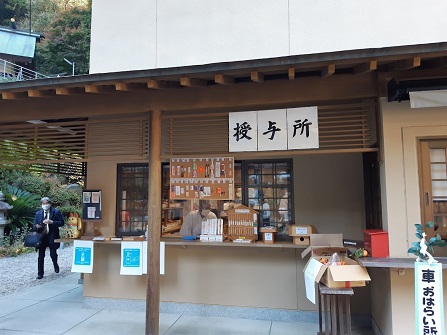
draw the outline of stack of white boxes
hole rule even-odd
[[[202,221],[202,228],[200,237],[200,241],[205,242],[223,242],[223,220],[221,219],[209,219],[205,221]]]

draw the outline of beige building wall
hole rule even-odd
[[[301,259],[302,249],[203,246],[198,245],[185,247],[166,246],[166,274],[160,278],[161,301],[183,302],[203,304],[274,308],[297,310],[314,310],[318,307],[309,302],[305,296],[303,269],[307,260]],[[312,223],[319,227],[320,232],[331,233],[341,233],[351,238],[359,238],[364,227],[363,185],[362,172],[362,154],[357,154],[335,155],[298,155],[293,158],[294,168],[295,200],[296,216],[299,223]],[[94,274],[84,274],[84,296],[125,299],[145,299],[147,276],[120,276],[120,244],[98,245],[95,249]],[[104,234],[115,234],[115,226],[117,161],[106,161],[88,164],[87,187],[101,189],[103,193],[103,220],[100,228]],[[352,306],[354,312],[368,314],[370,305],[369,287],[356,288]]]
[[[415,257],[406,253],[412,241],[416,241],[414,224],[421,223],[417,154],[417,142],[419,138],[436,137],[447,137],[447,107],[435,108],[411,109],[409,101],[388,103],[384,97],[380,100],[383,124],[383,161],[381,167],[382,189],[382,203],[384,210],[383,220],[385,228],[389,232],[390,250],[390,257]],[[390,299],[383,302],[381,296],[373,295],[373,305],[385,304],[384,308],[390,311],[387,321],[384,315],[380,315],[380,310],[373,308],[373,316],[377,321],[383,323],[378,327],[392,331],[383,334],[409,334],[414,333],[415,325],[413,317],[408,317],[414,315],[414,271],[407,269],[405,275],[399,277],[397,269],[390,269],[389,278],[383,281],[390,284]],[[446,297],[446,292],[444,292],[444,300]]]
[[[335,2],[294,0],[225,0],[192,0],[188,1],[166,0],[133,0],[124,7],[121,0],[93,0],[90,73],[98,73],[181,66],[327,52],[440,42],[447,40],[447,23],[443,16],[447,11],[447,3],[442,0],[430,0],[430,5],[414,0],[375,1],[359,0],[348,0]]]

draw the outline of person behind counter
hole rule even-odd
[[[186,216],[184,221],[180,230],[180,235],[185,236],[200,235],[202,227],[202,221],[205,221],[209,219],[217,219],[216,215],[211,211],[211,205],[209,201],[204,200],[200,200],[198,209],[192,211]]]

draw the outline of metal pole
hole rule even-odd
[[[29,31],[31,34],[32,30],[31,23],[32,21],[32,17],[31,19],[32,13],[32,0],[30,0],[29,3]]]

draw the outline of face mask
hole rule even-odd
[[[210,212],[210,210],[206,210],[204,208],[201,212],[202,216],[207,216]]]
[[[48,210],[49,209],[51,205],[49,204],[43,204],[42,207],[43,210]]]

